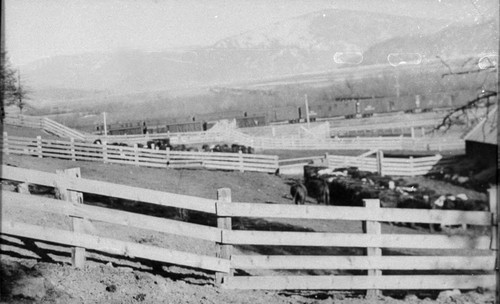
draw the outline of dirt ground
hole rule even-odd
[[[89,251],[85,269],[74,269],[70,264],[70,248],[2,235],[0,239],[1,277],[1,303],[294,303],[352,303],[356,304],[379,303],[493,303],[495,294],[491,291],[403,292],[386,293],[378,299],[365,299],[362,293],[323,291],[247,291],[227,290],[215,287],[213,273],[170,265],[159,265],[150,261],[123,257]],[[83,178],[99,180],[170,192],[215,199],[217,189],[225,187],[232,189],[232,201],[283,204],[291,204],[288,183],[297,177],[284,177],[261,173],[208,170],[170,170],[106,164],[9,155],[2,158],[2,163],[49,172],[80,166]],[[137,229],[127,229],[117,225],[95,222],[94,227],[102,236],[207,255],[214,255],[214,243]],[[269,227],[299,231],[361,232],[361,224],[356,222],[337,221],[269,220],[247,220],[232,223],[254,229],[269,229]],[[69,230],[69,220],[52,214],[24,211],[4,212],[13,220]],[[276,254],[295,253],[301,248],[261,248],[249,246],[243,246],[234,249],[234,254]],[[406,227],[383,224],[383,233],[428,233]],[[486,194],[464,189],[452,189],[466,193],[469,197],[486,198]],[[307,252],[307,254],[333,254],[346,253],[334,248],[328,248],[320,252]],[[396,254],[427,254],[417,251],[405,250]],[[444,183],[437,185],[444,192],[450,192],[449,186]],[[453,254],[468,255],[477,253],[464,250]],[[418,182],[424,183],[429,182],[419,178]],[[196,216],[189,220],[201,221]],[[312,198],[306,203],[315,204]],[[2,185],[7,191],[10,185]]]

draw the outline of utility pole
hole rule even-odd
[[[308,129],[310,126],[309,111],[308,102],[308,98],[306,93],[305,95],[305,104],[306,114],[306,118]]]
[[[103,116],[104,128],[104,135],[107,136],[107,125],[106,116],[106,112],[103,112]]]
[[[399,74],[399,70],[396,69],[396,84],[395,84],[397,100],[399,102],[400,95],[400,91]]]

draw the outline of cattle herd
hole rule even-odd
[[[363,206],[363,199],[372,198],[380,198],[382,208],[440,209],[444,210],[489,211],[489,205],[485,201],[469,199],[465,193],[453,194],[439,194],[435,191],[414,183],[408,183],[402,179],[395,180],[387,176],[381,176],[375,173],[361,171],[354,167],[331,169],[315,166],[304,166],[304,182],[295,182],[290,189],[290,193],[295,204],[304,204],[308,196],[316,200],[317,204],[348,206]],[[434,232],[434,226],[430,225],[430,230]]]
[[[147,141],[146,145],[140,144],[136,145],[140,148],[146,148],[156,150],[162,150],[181,151],[200,152],[200,149],[196,147],[189,147],[183,144],[179,145],[172,145],[169,138],[164,139],[159,139]],[[211,145],[205,144],[201,147],[201,152],[216,152],[235,153],[239,153],[240,151],[244,154],[254,154],[255,152],[254,148],[247,146],[236,144],[215,144]],[[111,143],[108,145],[117,146],[129,146],[125,143]],[[102,140],[98,139],[94,141],[94,144],[102,144]]]

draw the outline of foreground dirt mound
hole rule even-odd
[[[183,280],[130,268],[91,263],[83,269],[76,269],[66,264],[41,263],[34,260],[22,260],[9,258],[3,255],[0,274],[2,278],[1,289],[1,303],[161,303],[261,303],[265,304],[274,303],[346,303],[358,304],[379,303],[483,303],[493,303],[494,297],[493,293],[485,293],[471,292],[464,294],[457,290],[441,292],[435,300],[428,298],[421,299],[410,293],[399,300],[389,297],[381,297],[377,299],[363,299],[361,295],[333,292],[323,292],[317,291],[307,292],[241,291],[220,289],[211,285],[211,280],[199,279],[195,282],[187,283]]]

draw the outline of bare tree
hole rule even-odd
[[[22,111],[26,104],[26,101],[29,100],[29,96],[30,92],[21,80],[20,74],[19,70],[17,74],[17,79],[16,88],[14,92],[12,92],[12,96],[13,102],[19,109],[20,110],[20,114],[22,114]]]
[[[455,124],[460,121],[468,118],[468,112],[478,109],[483,106],[486,110],[483,114],[487,117],[492,106],[497,104],[494,102],[490,102],[490,98],[497,96],[498,92],[498,84],[496,84],[494,89],[485,89],[488,78],[492,73],[488,73],[497,70],[497,64],[490,63],[492,64],[486,69],[471,69],[459,71],[453,71],[449,63],[447,63],[441,56],[436,56],[447,69],[449,71],[441,75],[442,79],[447,76],[468,74],[484,72],[487,72],[486,76],[481,84],[476,89],[482,89],[481,93],[477,95],[477,97],[468,101],[465,105],[451,109],[443,118],[439,124],[434,128],[437,130],[448,130]],[[472,62],[472,58],[468,58],[461,66],[462,68],[466,65]]]

